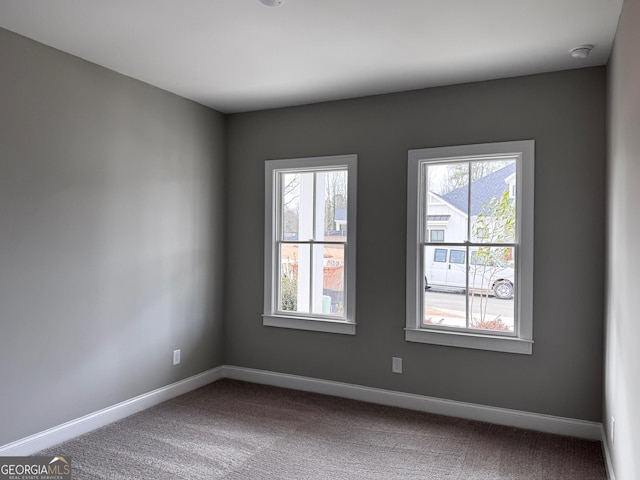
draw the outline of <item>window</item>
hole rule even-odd
[[[445,263],[446,263],[447,251],[446,249],[440,249],[436,248],[434,254],[434,262]]]
[[[429,233],[429,237],[431,242],[444,242],[444,237],[445,233],[444,230],[430,230]]]
[[[265,281],[263,325],[334,333],[355,334],[355,226],[356,173],[357,155],[338,156],[266,161],[265,166]]]
[[[534,146],[534,141],[509,142],[415,150],[409,151],[407,274],[407,304],[406,341],[527,354],[532,351]],[[447,240],[434,238],[425,226],[436,215],[447,215]]]
[[[450,253],[450,263],[455,264],[464,264],[465,262],[465,253],[467,253],[463,250],[451,250]]]

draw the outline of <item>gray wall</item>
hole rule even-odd
[[[483,404],[595,421],[601,421],[603,331],[605,120],[605,69],[600,67],[274,110],[234,115],[229,117],[228,212],[225,362],[231,364]],[[415,148],[515,140],[536,139],[534,355],[528,356],[404,342],[407,150]],[[339,154],[358,153],[357,336],[349,336],[263,327],[261,319],[263,287],[264,161],[270,159]],[[391,356],[404,357],[404,374],[396,375],[391,372]]]
[[[0,319],[0,446],[221,364],[224,356],[222,309],[225,197],[225,117],[214,111],[0,29]],[[182,365],[173,368],[171,351],[182,348]]]
[[[605,68],[594,68],[251,113],[225,116],[175,96],[0,29],[0,386],[0,445],[40,431],[224,363],[478,403],[596,421],[601,420],[604,247]],[[527,356],[408,343],[404,341],[407,150],[413,148],[526,139],[536,139],[536,166],[534,355]],[[262,327],[263,280],[264,159],[358,153],[358,335],[348,336]],[[390,356],[403,356],[405,374],[390,374]],[[182,348],[183,365],[171,366],[171,350]]]
[[[625,0],[609,67],[608,100],[608,212],[606,310],[605,400],[603,420],[617,480],[636,480],[640,478],[640,331],[638,292],[640,265],[640,215],[638,211],[640,204],[640,59],[638,52],[640,41],[640,2],[636,0]],[[615,417],[615,441],[611,442],[611,417]]]

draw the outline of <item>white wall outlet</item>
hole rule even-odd
[[[402,372],[402,358],[398,357],[392,357],[392,373],[396,373],[401,374]]]
[[[173,351],[173,365],[176,365],[180,364],[181,358],[181,350],[179,349]]]
[[[613,446],[614,441],[615,429],[615,419],[612,415],[611,419],[610,436],[611,443]]]

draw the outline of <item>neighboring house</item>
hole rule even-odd
[[[335,227],[336,232],[347,232],[347,212],[346,208],[337,208],[335,211],[334,221],[335,223],[334,229]]]
[[[427,237],[430,242],[457,242],[465,239],[467,226],[467,211],[470,211],[472,226],[483,209],[487,205],[494,199],[499,199],[508,189],[510,198],[515,199],[516,178],[515,162],[481,178],[473,182],[470,189],[465,186],[454,190],[442,196],[430,191],[428,195],[427,228]],[[471,189],[471,202],[469,203],[468,193]],[[471,231],[476,231],[473,227]]]

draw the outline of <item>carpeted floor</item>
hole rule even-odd
[[[606,480],[600,443],[446,417],[225,379],[169,401],[41,453],[71,457],[74,480],[89,479],[209,479],[242,480],[304,479],[351,480],[363,479],[548,480]]]

